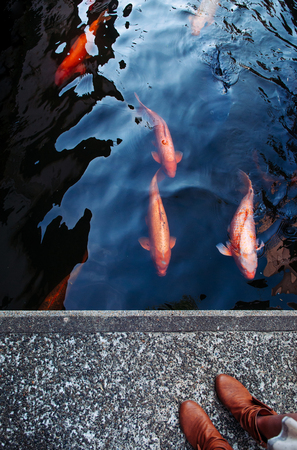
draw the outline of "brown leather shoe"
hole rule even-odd
[[[229,410],[240,424],[242,428],[248,432],[257,442],[265,448],[267,447],[267,439],[259,433],[257,422],[257,415],[276,415],[277,413],[269,407],[251,395],[247,389],[236,379],[226,374],[221,374],[216,377],[216,391],[220,400]]]
[[[232,448],[217,430],[204,410],[195,402],[191,400],[187,400],[181,404],[179,414],[181,428],[190,444],[197,450],[232,450]]]

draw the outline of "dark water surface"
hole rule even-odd
[[[201,309],[231,309],[238,302],[250,302],[242,307],[297,309],[297,197],[296,146],[297,8],[293,1],[221,1],[216,10],[213,23],[203,29],[199,35],[192,35],[189,17],[195,14],[200,2],[151,1],[119,3],[32,0],[25,2],[8,2],[3,12],[3,18],[10,31],[2,45],[1,62],[1,257],[0,301],[2,309],[141,309],[156,307],[174,308],[181,299]],[[149,234],[145,220],[148,211],[150,181],[160,166],[152,157],[155,135],[147,116],[140,110],[134,91],[144,104],[163,118],[169,127],[176,150],[184,153],[174,178],[166,178],[158,184],[171,232],[176,239],[166,277],[158,277],[149,253],[140,246],[138,239]],[[238,175],[239,168],[249,174],[255,193],[255,220],[259,239],[264,241],[266,247],[260,251],[255,281],[246,281],[233,260],[220,254],[215,245],[228,239],[227,228],[244,194]],[[112,18],[99,25],[94,43],[89,44],[84,74],[73,73],[59,85],[55,82],[57,70],[75,41],[99,16],[105,8]]]

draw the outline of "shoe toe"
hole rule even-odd
[[[181,428],[187,439],[194,448],[197,443],[197,436],[200,419],[202,414],[206,414],[200,406],[195,402],[191,400],[187,400],[180,405],[179,417],[180,421]]]
[[[205,450],[233,450],[228,443],[221,435],[216,428],[205,411],[195,402],[191,400],[187,400],[180,405],[180,422],[181,428],[190,444],[196,449]]]

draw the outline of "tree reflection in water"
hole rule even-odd
[[[80,98],[72,91],[67,96],[59,95],[59,90],[54,84],[55,74],[61,57],[56,55],[57,42],[64,40],[69,43],[73,38],[72,34],[79,24],[76,4],[59,0],[52,2],[50,8],[47,1],[32,1],[25,5],[20,1],[6,6],[5,16],[11,32],[6,42],[2,44],[2,76],[0,84],[2,94],[1,127],[1,138],[4,150],[1,154],[0,219],[1,225],[0,244],[3,256],[0,263],[0,288],[1,294],[0,305],[1,309],[13,309],[62,308],[68,279],[75,265],[85,260],[92,213],[87,208],[72,230],[68,228],[59,215],[48,226],[42,239],[39,224],[54,205],[60,205],[64,195],[82,176],[91,161],[98,157],[108,157],[114,144],[112,140],[101,140],[90,138],[81,142],[75,148],[57,152],[55,142],[61,133],[74,127],[82,117],[91,111],[96,102],[106,96],[111,96],[122,102],[124,98],[111,81],[98,74],[98,64],[103,65],[113,56],[112,45],[118,35],[113,26],[115,16],[109,22],[109,33],[102,29],[94,42],[100,47],[98,55],[88,61],[88,71],[93,74],[93,92]],[[99,14],[95,7],[89,21]],[[51,294],[53,299],[49,302],[42,302]]]

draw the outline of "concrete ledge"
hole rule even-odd
[[[291,331],[297,331],[297,311],[276,311],[271,311],[4,311],[0,312],[0,333],[64,333],[69,334],[107,332],[202,332],[235,331],[239,332],[256,331],[260,332]]]
[[[215,376],[220,373],[228,373],[242,382],[251,393],[279,413],[296,412],[297,394],[297,364],[296,345],[297,311],[274,311],[68,311],[58,312],[10,311],[0,312],[0,448],[7,450],[69,450],[110,450],[191,450],[179,426],[179,406],[182,401],[192,399],[199,403],[234,450],[261,450],[260,446],[245,432],[217,398],[214,386]]]

